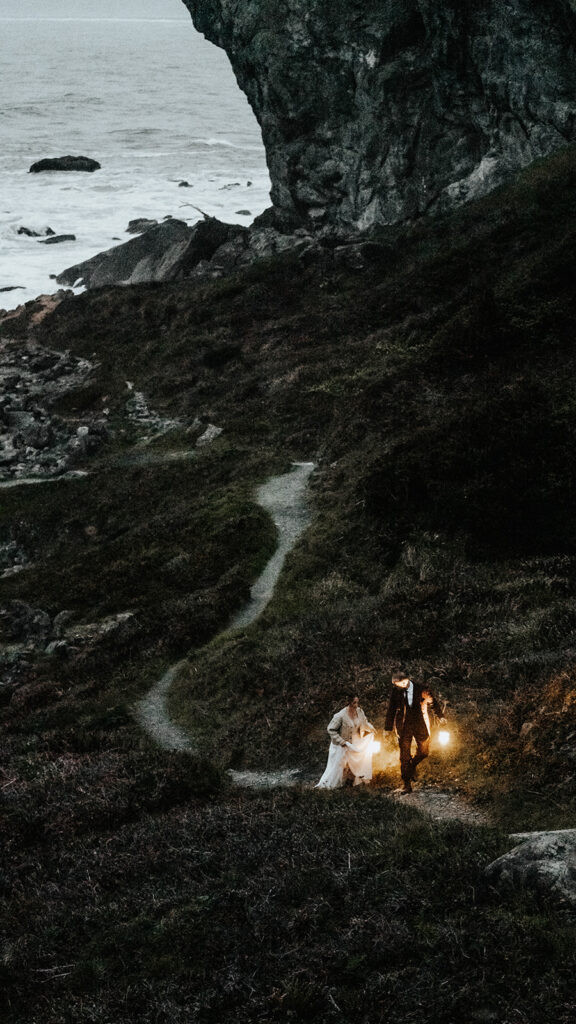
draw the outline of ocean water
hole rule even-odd
[[[18,290],[0,292],[0,308],[9,309],[58,287],[51,276],[78,262],[132,237],[125,232],[130,219],[177,217],[193,225],[205,213],[225,221],[248,224],[269,205],[270,185],[259,127],[236,82],[225,54],[196,32],[189,19],[157,20],[16,19],[2,18],[0,9],[0,289],[16,286]],[[29,173],[30,165],[39,159],[69,154],[89,156],[103,165],[95,173],[70,172]],[[58,234],[74,234],[77,240],[50,245],[18,233],[20,226],[42,233],[49,227]]]

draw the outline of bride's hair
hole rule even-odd
[[[355,698],[358,697],[359,699],[359,694],[355,691],[349,691],[346,695],[346,701],[347,705],[350,705]]]

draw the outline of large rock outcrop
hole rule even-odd
[[[70,285],[82,285],[87,288],[91,288],[122,284],[136,284],[154,281],[168,281],[187,276],[202,261],[209,261],[217,250],[245,231],[242,227],[223,223],[214,218],[207,218],[190,227],[183,221],[170,218],[163,223],[152,227],[124,244],[115,246],[61,272],[56,279],[59,284]]]
[[[486,870],[487,877],[493,885],[510,889],[529,888],[572,908],[576,908],[576,828],[546,832],[520,834],[515,837],[521,841],[511,851],[490,864]]]
[[[412,218],[432,209],[444,209],[484,194],[521,167],[576,138],[576,15],[570,0],[372,0],[190,0],[183,0],[197,28],[210,40],[226,50],[239,83],[246,94],[261,125],[272,182],[272,200],[281,222],[347,231]]]

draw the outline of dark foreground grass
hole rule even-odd
[[[229,795],[215,802],[195,799],[161,815],[144,813],[135,821],[101,828],[87,840],[80,829],[64,834],[56,821],[26,844],[26,870],[12,848],[5,869],[4,921],[11,937],[4,947],[2,971],[3,1019],[12,1024],[73,1021],[130,1022],[305,1020],[484,1022],[539,1024],[552,1019],[567,1023],[573,1019],[574,920],[530,893],[496,894],[486,885],[482,868],[507,845],[500,834],[456,824],[434,825],[377,793],[293,791],[258,797]]]

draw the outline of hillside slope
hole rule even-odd
[[[89,476],[1,491],[0,544],[25,552],[24,568],[3,577],[1,813],[6,840],[1,890],[8,929],[2,973],[5,1020],[148,1021],[294,1019],[305,1012],[319,1019],[373,1019],[384,998],[396,1000],[399,1021],[410,1021],[432,985],[440,1022],[458,1020],[477,997],[469,1020],[569,1021],[573,1014],[573,928],[563,911],[522,893],[501,900],[482,883],[482,865],[506,847],[503,829],[573,824],[576,726],[575,620],[575,389],[576,153],[571,148],[524,172],[515,184],[449,216],[384,231],[363,241],[258,265],[227,281],[95,291],[63,301],[34,331],[36,342],[92,360],[91,381],[59,398],[53,410],[70,428],[108,408],[110,439],[82,464]],[[386,799],[398,773],[387,765],[372,793],[245,795],[228,791],[219,767],[323,766],[326,720],[352,682],[373,722],[380,726],[390,671],[400,660],[419,678],[432,678],[448,703],[457,744],[445,761],[436,756],[422,775],[481,802],[496,829],[425,825]],[[253,501],[254,486],[295,459],[315,460],[314,521],[290,556],[278,592],[257,624],[215,641],[275,545],[270,523]],[[190,658],[173,693],[172,712],[196,737],[198,758],[155,752],[135,724],[131,708],[172,659]],[[126,379],[175,427],[142,446],[151,429],[127,415]],[[0,324],[2,337],[26,338],[35,309]],[[194,446],[210,422],[223,430],[209,446]],[[408,950],[431,962],[418,981]]]

